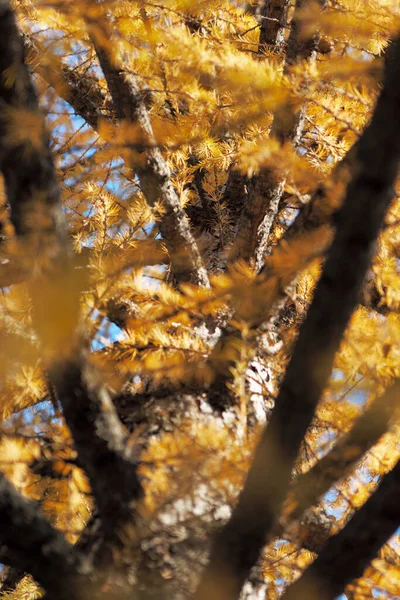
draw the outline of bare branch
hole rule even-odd
[[[230,599],[237,598],[251,568],[255,563],[278,514],[289,485],[291,471],[305,433],[312,420],[316,406],[331,372],[334,357],[350,317],[357,304],[361,288],[386,211],[391,201],[400,158],[400,42],[396,42],[395,58],[387,67],[383,88],[370,124],[366,129],[357,146],[355,175],[348,187],[344,203],[337,215],[337,231],[329,253],[306,320],[302,327],[278,397],[270,423],[259,444],[245,485],[231,519],[216,539],[211,554],[210,562],[195,596],[196,600],[207,598]]]

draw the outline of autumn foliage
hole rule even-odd
[[[400,16],[398,0],[262,0],[246,3],[233,0],[13,0],[0,0],[0,563],[3,567],[2,599],[113,598],[221,600],[332,599],[394,598],[400,595],[400,465],[398,400],[400,393],[400,188],[396,178],[400,155]]]

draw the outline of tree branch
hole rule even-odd
[[[399,498],[400,494],[400,461],[389,474],[384,477],[378,488],[368,501],[355,514],[341,532],[330,538],[316,560],[305,572],[295,584],[289,587],[282,597],[285,600],[296,600],[301,598],[333,600],[340,595],[351,581],[361,576],[368,565],[376,556],[379,550],[396,530],[400,522]]]
[[[101,67],[108,85],[118,119],[127,121],[138,125],[142,138],[142,143],[147,149],[136,156],[131,152],[130,166],[136,173],[140,182],[140,186],[149,205],[153,206],[161,199],[165,211],[161,218],[159,227],[169,252],[174,275],[178,280],[191,282],[201,286],[209,286],[209,280],[197,244],[192,234],[189,222],[180,202],[172,183],[168,165],[155,142],[152,126],[140,87],[134,74],[124,72],[122,68],[110,60],[107,50],[100,45],[92,35],[92,41]]]
[[[53,593],[59,598],[71,598],[77,591],[76,585],[85,569],[83,563],[74,549],[65,539],[62,533],[57,530],[39,513],[36,503],[21,496],[2,474],[0,474],[0,542],[7,547],[7,554],[12,557],[12,566],[30,573],[49,593]]]
[[[62,99],[69,103],[78,115],[82,117],[94,130],[98,129],[100,119],[108,118],[112,120],[116,118],[113,105],[109,96],[101,87],[95,75],[86,73],[82,75],[78,70],[67,65],[57,56],[53,54],[49,57],[49,52],[39,40],[22,33],[24,47],[34,72],[44,79],[49,85],[55,89]]]
[[[291,3],[291,0],[263,0],[258,11],[258,16],[261,21],[260,35],[259,40],[259,53],[265,45],[272,46],[273,50],[281,50],[285,44],[285,34],[288,28],[288,14]]]
[[[184,210],[181,208],[179,200],[171,181],[168,166],[155,142],[149,117],[142,93],[133,74],[127,75],[112,64],[104,50],[99,47],[95,48],[112,97],[112,105],[94,76],[82,76],[56,57],[52,57],[51,65],[42,62],[45,51],[39,42],[23,35],[24,43],[31,56],[35,72],[45,79],[75,111],[80,116],[97,131],[100,118],[125,119],[138,124],[144,137],[143,144],[149,147],[144,160],[132,160],[131,166],[138,176],[141,188],[148,202],[152,207],[160,199],[166,210],[161,219],[160,230],[170,253],[174,273],[179,280],[189,280],[199,285],[208,286],[208,277]],[[60,73],[63,85],[59,85]],[[53,65],[55,60],[58,68]]]
[[[283,50],[285,42],[285,33],[288,27],[288,12],[291,4],[291,0],[263,0],[257,11],[261,24],[258,51],[260,55],[265,46],[269,46],[273,49],[279,52]],[[226,205],[233,223],[237,224],[245,205],[248,201],[248,187],[251,181],[247,176],[242,174],[237,170],[231,167],[229,171],[223,200]]]
[[[275,219],[278,213],[285,186],[285,177],[279,174],[273,168],[263,167],[258,175],[249,180],[246,185],[246,201],[243,201],[240,218],[237,230],[238,235],[231,252],[231,259],[241,258],[248,261],[254,259],[257,271],[261,269],[264,263],[264,255],[268,245],[269,236]],[[305,39],[301,34],[298,13],[310,0],[298,0],[295,13],[291,23],[290,35],[287,44],[284,74],[288,74],[292,66],[299,60],[313,60],[316,56],[319,37],[317,33],[310,38]],[[305,105],[299,110],[295,110],[289,105],[280,107],[275,113],[273,124],[269,135],[278,139],[281,144],[289,140],[296,147],[304,127],[305,111]],[[275,43],[279,48],[284,42],[284,33],[283,24],[286,23],[290,3],[285,0],[277,0],[265,4],[266,20],[270,24],[261,30],[260,41],[265,39],[264,43]],[[327,0],[318,0],[323,7]],[[275,21],[268,21],[273,14]]]
[[[390,421],[397,406],[400,406],[400,384],[398,380],[384,395],[375,399],[369,408],[356,422],[350,432],[341,438],[333,448],[306,473],[295,480],[290,492],[291,497],[289,519],[298,519],[307,508],[316,504],[318,500],[329,488],[334,482],[350,473],[354,466],[372,447],[387,430]]]
[[[33,312],[33,321],[45,350],[50,354],[53,361],[47,369],[63,409],[65,418],[73,436],[81,463],[88,475],[107,535],[115,539],[118,528],[132,519],[132,511],[142,493],[135,463],[127,446],[127,433],[119,420],[109,394],[90,366],[81,343],[79,329],[79,288],[72,258],[72,250],[62,213],[61,198],[43,117],[39,111],[37,99],[28,70],[24,62],[24,50],[8,0],[0,0],[0,99],[2,110],[0,125],[0,168],[3,174],[13,223],[25,257],[33,257],[37,275],[30,283]],[[29,113],[36,118],[41,141],[32,149],[29,129],[21,121],[20,111]]]
[[[350,317],[357,304],[361,288],[386,211],[391,201],[400,158],[400,42],[396,42],[395,58],[387,67],[383,87],[372,120],[357,144],[356,171],[348,187],[344,203],[337,215],[337,230],[306,320],[302,327],[278,397],[270,423],[259,444],[245,485],[231,519],[214,541],[210,560],[194,599],[206,599],[230,600],[238,597],[243,584],[256,561],[280,509],[289,485],[291,471],[305,433],[312,420],[316,406],[331,372],[335,355]]]

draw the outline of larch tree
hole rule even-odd
[[[0,0],[0,448],[0,556],[3,600],[33,599],[244,600],[316,600],[400,597],[400,418],[400,210],[398,172],[400,157],[400,7],[398,0],[261,0],[247,3],[230,0]]]

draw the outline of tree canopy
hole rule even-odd
[[[37,599],[242,600],[355,600],[400,597],[400,449],[399,445],[400,351],[400,185],[397,178],[400,156],[400,6],[398,0],[157,0],[0,0],[0,556],[3,600]]]

